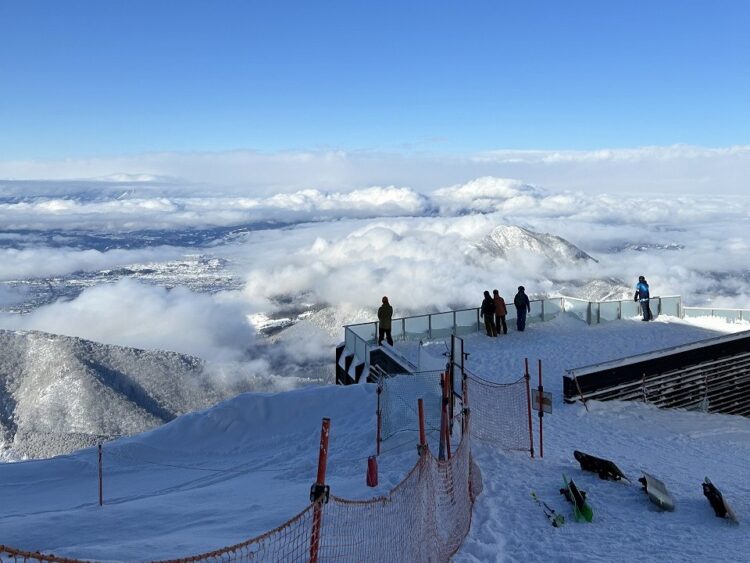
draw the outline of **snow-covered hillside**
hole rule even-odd
[[[259,382],[248,378],[223,376],[197,358],[172,352],[112,346],[81,339],[45,333],[0,330],[0,455],[7,458],[44,457],[72,451],[110,437],[140,433],[163,424],[182,414],[212,405],[237,393],[258,387]]]
[[[665,317],[651,323],[624,321],[592,326],[564,317],[492,340],[479,333],[465,338],[471,370],[498,381],[514,381],[523,371],[523,357],[543,361],[546,389],[554,394],[554,412],[545,418],[545,457],[531,460],[527,454],[501,452],[475,440],[472,448],[483,473],[484,491],[475,504],[471,530],[455,561],[743,561],[750,550],[750,536],[745,531],[750,514],[750,490],[746,479],[750,442],[750,420],[740,417],[660,410],[639,403],[591,403],[589,413],[581,405],[563,405],[560,380],[564,369],[706,338],[717,332]],[[207,410],[182,416],[150,432],[105,444],[104,507],[97,507],[96,452],[92,448],[54,459],[0,465],[0,492],[5,506],[0,519],[4,542],[20,548],[52,551],[59,555],[105,559],[137,559],[185,556],[238,542],[276,526],[304,508],[314,476],[321,417],[329,416],[332,424],[328,482],[334,495],[364,499],[390,490],[416,461],[415,436],[405,432],[385,442],[380,461],[380,486],[371,490],[364,485],[366,457],[374,451],[375,391],[371,384],[345,388],[326,386],[273,394],[247,393]],[[645,470],[664,480],[678,503],[675,513],[659,513],[636,485],[601,481],[594,475],[581,472],[572,455],[574,448],[615,460],[633,481]],[[587,491],[596,516],[591,524],[568,523],[561,529],[552,528],[529,496],[532,489],[565,515],[571,511],[558,492],[564,472]],[[706,474],[719,485],[743,522],[738,528],[715,517],[699,486]],[[406,345],[403,353],[414,353],[413,345]]]

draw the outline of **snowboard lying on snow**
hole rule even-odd
[[[560,488],[560,493],[564,495],[567,500],[573,504],[574,514],[574,520],[579,521],[582,519],[588,522],[591,522],[593,518],[593,510],[587,502],[585,492],[578,489],[573,480],[568,481],[567,477],[563,473],[564,488]]]
[[[702,485],[704,494],[707,498],[717,517],[729,519],[735,523],[739,523],[737,516],[724,498],[722,494],[716,486],[706,477]]]
[[[580,463],[582,470],[597,473],[601,479],[612,480],[617,481],[623,479],[630,481],[623,473],[615,463],[609,460],[590,455],[577,450],[574,450],[574,458]]]
[[[663,482],[647,473],[644,472],[642,477],[639,480],[651,501],[663,510],[669,511],[673,511],[675,507],[674,502],[665,485]]]

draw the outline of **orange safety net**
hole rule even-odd
[[[471,460],[469,437],[462,441],[450,460],[438,461],[427,450],[404,480],[385,496],[365,501],[352,501],[333,496],[324,510],[322,540],[320,554],[320,561],[447,561],[458,549],[469,530],[474,499],[481,489],[481,476],[477,467]]]
[[[159,563],[226,561],[300,562],[314,560],[321,562],[334,561],[447,561],[459,548],[470,527],[473,502],[482,489],[480,470],[472,460],[469,435],[465,434],[450,460],[439,461],[426,449],[406,477],[385,496],[362,501],[349,500],[331,495],[329,502],[316,501],[296,516],[275,529],[241,543],[210,552]],[[84,561],[0,546],[0,562],[41,561],[55,563],[80,563]],[[312,543],[315,514],[320,518],[317,558],[313,557]]]
[[[472,437],[502,449],[531,451],[531,439],[529,431],[529,402],[525,376],[512,383],[502,384],[489,381],[472,374],[467,374],[467,401],[470,407],[472,423],[471,428]]]
[[[531,441],[529,430],[529,401],[525,376],[511,383],[498,383],[486,380],[464,369],[466,376],[467,393],[466,402],[472,414],[472,437],[496,447],[509,450],[531,451]],[[400,375],[381,379],[381,408],[382,418],[381,441],[403,432],[411,432],[415,434],[418,430],[417,399],[423,398],[425,406],[425,426],[427,431],[439,431],[442,391],[440,383],[442,372],[431,371]],[[457,368],[454,374],[454,388],[459,395],[455,396],[454,422],[460,421],[463,405],[461,376]]]

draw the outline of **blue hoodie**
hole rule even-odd
[[[639,281],[636,286],[636,288],[638,295],[640,301],[645,301],[649,300],[649,286],[647,282],[641,282]]]

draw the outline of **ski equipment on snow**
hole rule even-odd
[[[563,473],[564,488],[560,489],[560,493],[564,495],[567,500],[573,504],[574,513],[574,517],[577,522],[583,519],[590,523],[593,518],[593,511],[589,504],[586,501],[586,496],[585,492],[578,489],[573,480],[568,481],[567,477]]]
[[[739,523],[738,519],[732,508],[730,507],[717,487],[706,477],[702,485],[704,494],[707,498],[717,517],[722,518],[727,518],[735,523]]]
[[[623,473],[615,463],[609,460],[590,455],[577,450],[574,450],[574,458],[580,463],[582,470],[597,473],[601,479],[617,481],[623,479],[630,481]]]
[[[563,525],[565,521],[563,515],[558,513],[545,502],[536,495],[535,491],[531,491],[531,495],[536,504],[540,507],[545,515],[552,525],[554,527],[559,527]]]
[[[667,489],[665,484],[661,481],[649,474],[644,472],[643,477],[639,478],[639,481],[648,495],[649,499],[660,508],[667,511],[673,511],[675,508],[674,501]]]

